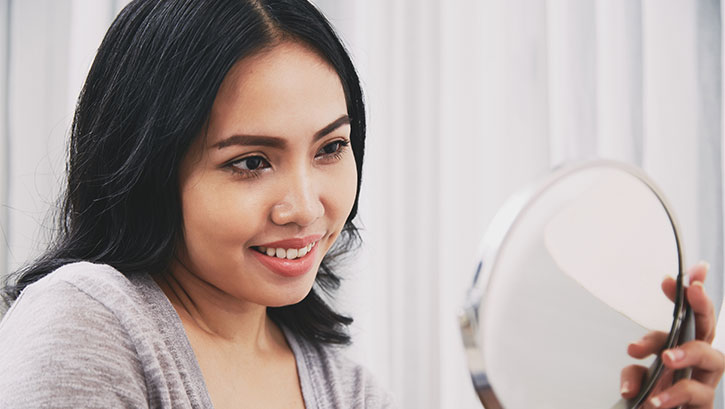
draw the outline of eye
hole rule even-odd
[[[316,158],[321,159],[328,159],[332,160],[339,159],[343,151],[348,147],[350,142],[347,140],[336,140],[323,146],[317,153]]]
[[[326,154],[332,154],[336,152],[340,149],[341,143],[340,141],[336,141],[326,145],[322,148],[322,152]]]
[[[246,170],[255,170],[263,166],[264,159],[258,156],[254,156],[252,157],[244,158],[237,161],[232,164],[236,168]]]
[[[232,161],[227,165],[233,172],[242,176],[257,176],[263,169],[271,167],[270,166],[269,162],[261,156],[249,156]]]

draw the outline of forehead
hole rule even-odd
[[[328,62],[304,45],[287,42],[241,60],[234,65],[225,78],[218,92],[210,114],[208,135],[210,144],[233,133],[269,135],[288,137],[313,134],[342,115],[347,114],[346,102],[342,84],[338,75]]]

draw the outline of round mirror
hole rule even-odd
[[[522,191],[510,199],[494,218],[483,240],[479,261],[460,321],[472,381],[486,409],[571,408],[641,408],[650,393],[689,373],[667,374],[658,357],[643,362],[627,356],[627,345],[651,331],[660,331],[670,334],[663,349],[695,337],[684,295],[682,250],[674,217],[659,191],[641,171],[628,165],[607,161],[597,161],[558,169],[541,182]],[[620,398],[620,371],[631,363],[650,367],[639,397],[629,401]],[[665,275],[677,276],[678,290],[674,305],[661,291],[660,284]]]

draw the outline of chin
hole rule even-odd
[[[283,307],[293,305],[298,303],[302,301],[309,293],[309,291],[301,295],[296,296],[292,297],[284,297],[284,299],[280,299],[280,297],[275,297],[276,299],[264,304],[268,307]]]
[[[305,285],[298,288],[291,287],[283,288],[285,289],[280,288],[270,294],[266,299],[262,301],[262,304],[269,307],[282,307],[296,304],[302,301],[312,290],[312,285]]]

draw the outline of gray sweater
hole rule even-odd
[[[110,266],[87,263],[75,263],[63,267],[26,288],[0,322],[0,408],[213,408],[200,369],[179,317],[165,295],[148,274],[129,279]],[[389,395],[376,384],[366,370],[348,360],[336,349],[306,342],[285,330],[286,338],[295,356],[306,408],[387,408],[393,406]]]

